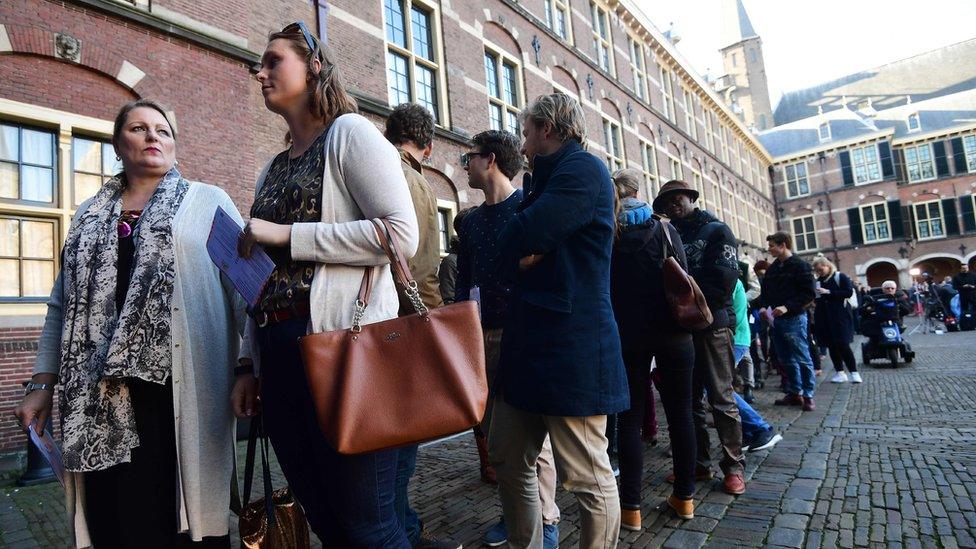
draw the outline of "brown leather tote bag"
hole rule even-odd
[[[420,299],[415,282],[394,238],[388,221],[372,221],[390,261],[395,280],[401,285],[417,313],[364,326],[360,323],[370,298],[374,268],[368,267],[365,271],[351,328],[313,334],[300,338],[299,344],[319,426],[330,443],[340,454],[358,454],[419,443],[470,429],[483,419],[488,393],[482,330],[476,301],[463,301],[428,311]]]
[[[713,316],[708,306],[704,296],[693,277],[684,270],[675,258],[674,246],[666,222],[659,219],[659,229],[663,234],[662,243],[663,247],[662,258],[663,281],[666,298],[671,311],[678,324],[685,329],[692,331],[702,330],[713,324]]]

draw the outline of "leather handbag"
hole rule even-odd
[[[351,328],[306,335],[299,340],[305,370],[319,425],[328,442],[341,454],[357,454],[411,445],[467,430],[480,423],[485,412],[488,392],[482,329],[476,301],[464,301],[429,310],[420,299],[416,283],[398,246],[388,221],[372,220],[380,241],[390,260],[394,277],[417,312],[409,315],[365,325],[361,321],[370,300],[374,267],[365,268]]]
[[[662,269],[663,282],[666,300],[675,319],[679,325],[687,330],[695,331],[705,329],[713,323],[713,316],[702,292],[692,276],[685,271],[675,258],[675,251],[669,230],[665,221],[659,219],[659,229],[663,234],[662,242],[663,248],[662,256],[663,260]]]
[[[308,526],[304,512],[287,486],[273,491],[268,454],[268,440],[264,434],[261,416],[252,417],[246,455],[243,504],[238,504],[236,509],[239,519],[239,532],[242,549],[306,549],[310,547]],[[264,493],[264,497],[254,501],[250,501],[257,442],[261,445]]]

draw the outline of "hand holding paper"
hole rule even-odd
[[[243,232],[242,228],[219,206],[215,213],[207,246],[210,257],[223,274],[227,276],[251,309],[257,305],[266,283],[276,266],[260,245],[254,245],[248,258],[241,257],[238,251],[238,242]]]

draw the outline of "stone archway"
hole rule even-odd
[[[868,266],[865,273],[867,284],[872,287],[880,287],[884,281],[889,280],[899,281],[899,269],[895,264],[888,261],[878,261]]]
[[[959,267],[961,263],[958,258],[950,256],[935,256],[930,256],[914,261],[913,268],[919,269],[921,277],[927,274],[931,275],[934,281],[940,283],[948,276],[952,276],[959,271]]]

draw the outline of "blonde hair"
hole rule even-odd
[[[812,264],[815,267],[819,265],[827,265],[829,268],[829,275],[833,275],[837,270],[836,265],[832,262],[825,256],[819,255],[813,259]]]
[[[346,90],[338,68],[333,62],[330,49],[315,37],[311,37],[317,47],[311,51],[303,34],[297,24],[290,24],[280,31],[269,35],[268,42],[278,39],[287,40],[294,51],[306,61],[308,75],[312,81],[310,87],[314,86],[308,106],[310,112],[314,117],[327,123],[344,114],[358,112],[358,104]],[[317,73],[314,68],[314,62],[317,58],[321,63],[321,68]],[[286,135],[286,141],[291,142],[290,135]]]
[[[543,126],[548,122],[561,141],[573,140],[585,145],[586,139],[586,127],[585,116],[579,101],[563,93],[554,93],[547,95],[539,96],[530,106],[523,111],[523,120],[531,120],[538,126]]]
[[[633,168],[616,170],[611,176],[617,192],[618,198],[623,198],[632,194],[638,194],[640,187],[640,183],[643,175],[641,171]]]

